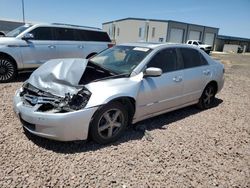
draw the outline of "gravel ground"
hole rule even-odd
[[[48,140],[36,137],[24,132],[18,119],[12,111],[12,98],[16,89],[20,87],[23,81],[28,78],[27,74],[22,74],[17,83],[0,84],[0,187],[217,187],[250,187],[250,83],[250,55],[217,55],[216,58],[222,59],[226,66],[226,80],[224,88],[217,96],[216,105],[211,109],[204,111],[199,111],[193,106],[169,113],[141,122],[127,130],[124,137],[114,144],[106,146],[101,146],[90,141],[86,143],[80,142],[69,142],[65,143]]]

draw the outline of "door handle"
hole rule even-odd
[[[48,45],[48,48],[53,49],[57,47],[54,45]]]
[[[85,47],[83,45],[79,45],[78,48],[83,49]]]
[[[182,77],[180,76],[177,77],[176,75],[173,79],[173,81],[177,82],[181,82],[182,81]]]
[[[203,73],[205,75],[209,75],[210,74],[210,70],[204,70]]]

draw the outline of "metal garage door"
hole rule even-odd
[[[204,43],[209,45],[213,45],[214,41],[214,38],[215,34],[213,33],[205,33]]]
[[[183,36],[184,30],[182,29],[172,28],[170,31],[170,37],[169,42],[178,43],[182,43],[183,41]]]
[[[189,34],[188,40],[200,40],[200,38],[201,32],[197,31],[190,31]]]

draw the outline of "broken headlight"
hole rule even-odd
[[[79,110],[85,107],[87,103],[88,102],[91,95],[91,92],[89,91],[85,88],[84,88],[77,93],[78,94],[70,95],[69,93],[65,94],[65,96],[64,100],[61,101],[58,106],[60,108],[67,111],[72,111]]]

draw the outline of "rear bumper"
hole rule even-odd
[[[94,114],[98,107],[95,107],[72,112],[64,113],[55,113],[37,112],[38,106],[31,107],[25,105],[22,101],[18,91],[14,97],[14,110],[20,119],[25,129],[26,129],[33,134],[38,136],[60,141],[87,140],[88,135],[89,125]]]

